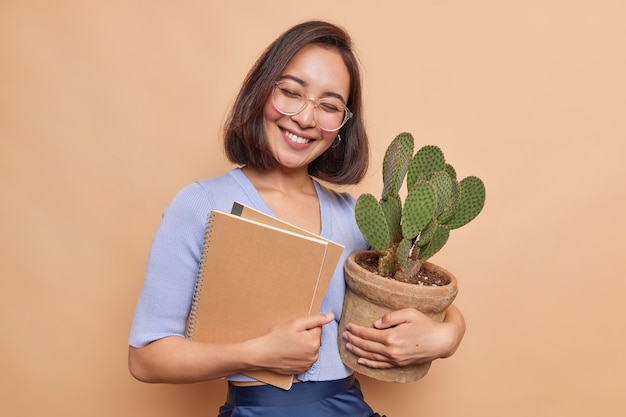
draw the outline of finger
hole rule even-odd
[[[364,358],[359,358],[358,361],[359,364],[370,368],[379,369],[388,369],[396,367],[392,364],[388,362],[382,361],[371,360]]]
[[[349,341],[362,345],[364,340],[375,342],[380,344],[384,344],[386,340],[386,333],[384,329],[369,328],[350,323],[346,327],[346,332],[345,336],[349,337]],[[353,338],[353,336],[357,338]]]
[[[386,314],[375,322],[374,325],[377,329],[385,329],[397,326],[397,325],[405,323],[409,321],[415,317],[416,313],[423,314],[413,309],[408,308],[390,312]]]
[[[304,331],[305,330],[309,330],[320,327],[334,320],[334,314],[332,313],[323,314],[321,313],[306,316],[298,320],[298,325],[297,323],[298,330]]]
[[[360,358],[366,359],[372,361],[389,362],[389,358],[382,352],[377,352],[364,349],[352,343],[346,343],[346,348],[351,352]]]
[[[381,369],[385,369],[392,368],[397,366],[387,355],[380,353],[375,353],[361,349],[357,346],[350,343],[346,344],[347,349],[358,357],[357,362],[362,365],[372,368]]]
[[[358,363],[371,367],[380,368],[385,368],[403,366],[409,365],[414,358],[412,356],[408,356],[401,350],[382,346],[378,346],[367,344],[365,350],[354,344],[348,342],[346,345],[347,349],[358,357]]]

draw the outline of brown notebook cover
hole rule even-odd
[[[317,288],[312,306],[311,312],[317,312],[321,306],[322,301],[325,295],[326,291],[343,251],[344,247],[337,243],[281,220],[270,216],[266,214],[237,202],[235,202],[231,211],[234,214],[263,223],[301,234],[328,241],[328,247],[319,284]]]
[[[214,210],[209,217],[193,302],[187,324],[186,336],[196,341],[215,343],[234,343],[263,335],[277,323],[310,313],[324,267],[328,244],[326,240],[279,228],[232,214]],[[289,390],[294,377],[270,372],[262,372],[258,374],[250,373],[255,379]]]

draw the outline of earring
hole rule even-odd
[[[334,142],[331,146],[331,148],[335,148],[340,145],[342,138],[341,140],[340,134],[338,134]]]

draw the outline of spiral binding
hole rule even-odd
[[[199,303],[204,281],[205,267],[208,249],[210,241],[213,222],[212,212],[208,217],[204,238],[202,252],[197,274],[195,288],[189,315],[188,315],[186,332],[185,336],[189,339],[193,339],[195,332]]]

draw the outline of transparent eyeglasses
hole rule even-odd
[[[340,98],[336,97],[325,97],[318,99],[309,96],[305,87],[294,81],[288,80],[282,80],[275,82],[272,94],[272,101],[276,110],[285,115],[292,116],[302,112],[307,106],[309,102],[313,103],[315,109],[314,114],[316,123],[325,131],[331,132],[339,130],[353,115]]]

